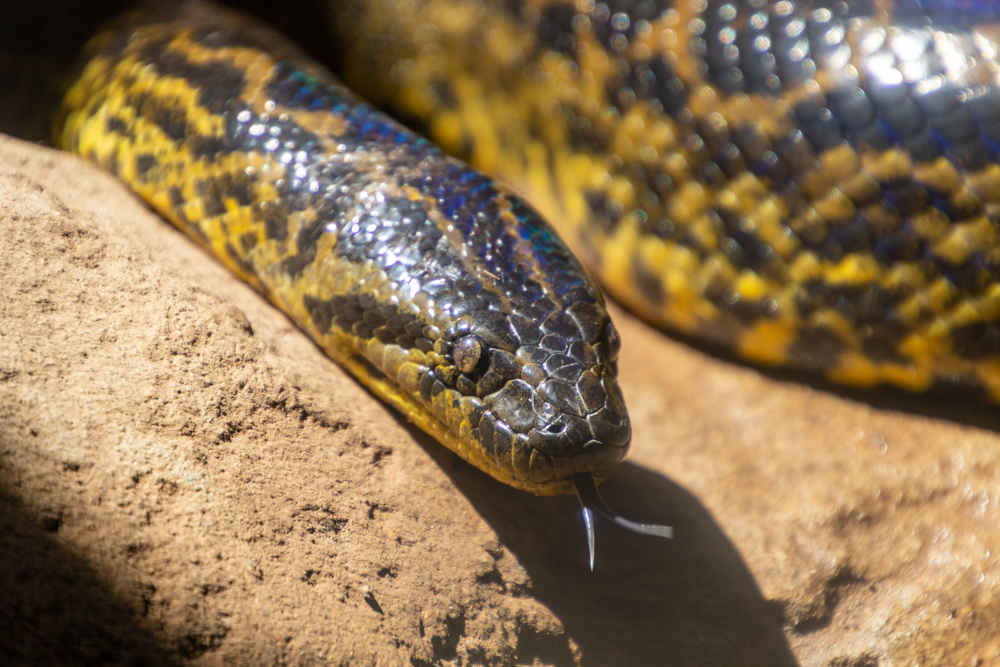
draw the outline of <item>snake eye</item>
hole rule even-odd
[[[487,352],[487,347],[483,340],[474,335],[468,335],[457,340],[452,347],[452,354],[455,366],[462,374],[471,375],[478,368],[482,366]]]

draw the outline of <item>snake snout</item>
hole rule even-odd
[[[549,459],[557,477],[562,478],[581,472],[590,472],[600,477],[609,474],[626,457],[631,437],[631,426],[619,387],[610,373],[604,373],[602,378],[592,369],[581,374],[575,385],[550,379],[541,385],[537,394],[540,405],[535,408],[536,423],[528,435],[528,444],[535,452],[534,456],[543,456]]]
[[[576,357],[561,366],[549,365],[547,377],[537,385],[532,404],[535,419],[526,442],[532,449],[532,460],[544,459],[556,478],[563,479],[573,474],[587,472],[602,477],[614,470],[626,456],[631,438],[631,427],[624,401],[616,379],[617,333],[605,312],[578,304],[569,310],[580,337],[568,347],[569,354]]]
[[[627,451],[632,431],[619,387],[612,377],[598,378],[590,371],[584,373],[575,387],[567,383],[551,380],[545,381],[535,395],[535,423],[528,436],[528,444],[543,453],[556,456],[573,456],[578,449],[593,449],[599,445]]]

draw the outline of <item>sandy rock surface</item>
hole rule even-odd
[[[675,541],[655,540],[599,524],[597,573],[588,572],[582,528],[574,498],[539,499],[504,487],[466,465],[362,390],[274,309],[135,200],[113,179],[74,157],[0,137],[0,534],[0,663],[16,665],[720,665],[829,667],[1000,665],[997,555],[1000,551],[1000,412],[993,407],[883,394],[836,393],[718,359],[663,335],[615,308],[622,339],[621,378],[635,431],[632,459],[602,487],[609,503],[631,518],[675,525]]]

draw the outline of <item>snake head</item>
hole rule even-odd
[[[570,476],[586,472],[603,479],[624,459],[630,442],[631,427],[617,379],[617,357],[621,341],[597,291],[589,285],[581,285],[567,296],[576,299],[561,307],[550,298],[532,293],[531,281],[504,295],[511,311],[480,310],[460,319],[447,355],[458,375],[453,384],[475,389],[482,401],[483,411],[469,434],[487,460],[485,467],[492,475],[520,488],[542,494],[570,490]],[[486,289],[471,281],[465,287],[481,300]]]

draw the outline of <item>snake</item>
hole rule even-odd
[[[856,387],[890,384],[918,393],[938,384],[970,387],[1000,402],[1000,47],[988,27],[1000,14],[990,3],[793,0],[344,0],[338,18],[349,82],[369,101],[401,115],[436,139],[434,144],[370,104],[284,38],[245,17],[202,0],[188,0],[126,17],[89,43],[80,76],[66,94],[56,127],[56,143],[112,171],[148,204],[279,307],[331,357],[372,392],[468,462],[505,484],[540,495],[576,492],[582,504],[593,570],[595,512],[635,531],[670,537],[671,528],[632,522],[607,509],[596,488],[626,457],[632,431],[617,377],[620,342],[598,283],[619,301],[654,324],[728,348],[747,361],[802,369]]]

